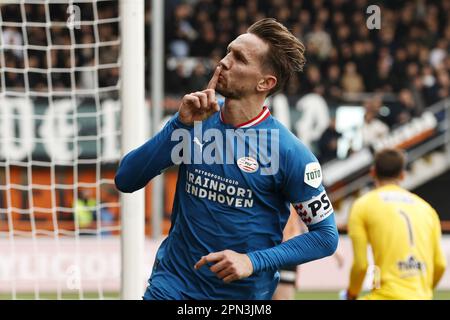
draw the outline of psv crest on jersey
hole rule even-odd
[[[322,176],[321,167],[319,163],[317,162],[311,162],[306,165],[305,169],[304,178],[304,182],[314,188],[318,188],[321,185],[322,181]]]
[[[237,160],[237,164],[241,170],[245,172],[252,173],[256,172],[258,170],[259,166],[258,161],[251,157],[242,157]]]

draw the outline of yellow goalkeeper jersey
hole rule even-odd
[[[439,218],[435,210],[426,202],[419,197],[393,184],[375,189],[355,201],[350,214],[348,226],[348,233],[352,241],[354,257],[350,278],[349,293],[354,296],[359,295],[368,265],[367,258],[367,244],[371,246],[375,263],[373,290],[362,299],[432,299],[433,290],[444,272],[446,263],[441,246],[441,231]]]

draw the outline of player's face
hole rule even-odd
[[[216,91],[223,95],[225,98],[238,99],[257,93],[257,84],[263,77],[261,61],[268,50],[268,45],[255,35],[247,33],[241,35],[229,44],[226,56],[219,62],[222,66],[222,70],[220,74],[216,88]]]

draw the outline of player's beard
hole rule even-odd
[[[230,89],[229,88],[225,88],[219,84],[218,84],[216,88],[216,91],[224,97],[229,99],[238,100],[242,97],[242,95],[239,91]]]

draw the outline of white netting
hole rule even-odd
[[[119,204],[113,181],[114,171],[120,156],[119,149],[119,28],[118,1],[87,0],[81,1],[23,0],[19,1],[3,1],[0,5],[0,256],[0,298],[103,298],[118,290],[120,277]]]

